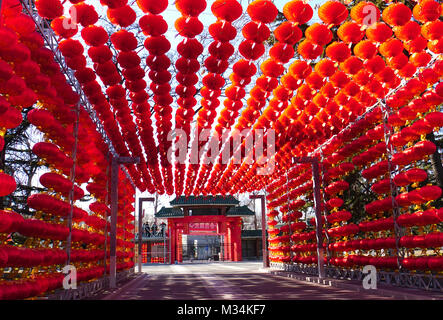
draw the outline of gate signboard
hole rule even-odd
[[[200,235],[217,234],[218,232],[218,224],[215,222],[191,222],[188,224],[189,230],[189,234],[194,235]]]

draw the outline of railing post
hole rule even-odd
[[[265,199],[265,195],[250,195],[250,199],[260,199],[261,201],[261,210],[262,218],[261,216],[262,226],[262,241],[263,267],[265,268],[269,268],[269,261],[267,245],[266,226],[266,210]]]

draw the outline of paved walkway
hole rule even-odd
[[[171,265],[155,265],[143,266],[143,273],[114,292],[102,297],[105,300],[352,300],[391,300],[394,298],[379,294],[375,291],[362,292],[351,288],[343,288],[327,286],[322,284],[312,283],[269,273],[261,268],[262,262],[213,262],[203,264],[199,263]]]

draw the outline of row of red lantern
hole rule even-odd
[[[28,197],[27,203],[30,208],[47,213],[52,215],[61,217],[65,217],[69,215],[71,210],[71,205],[67,202],[56,198],[56,197],[41,193],[43,194],[34,194]],[[81,219],[88,214],[84,210],[74,206],[73,209],[73,219]]]
[[[52,249],[42,248],[35,249],[5,245],[0,247],[0,265],[2,268],[7,266],[14,267],[29,267],[40,266],[60,265],[65,263],[67,258],[66,252],[62,249],[50,248]]]
[[[215,1],[211,7],[213,14],[217,17],[217,21],[210,26],[209,30],[215,42],[208,47],[210,55],[205,61],[205,66],[210,73],[203,78],[204,87],[201,90],[203,98],[202,102],[203,108],[198,112],[197,126],[197,130],[210,129],[216,117],[215,109],[220,105],[219,98],[221,94],[221,89],[225,82],[221,76],[228,67],[228,60],[234,52],[234,48],[229,41],[234,39],[237,33],[232,24],[235,20],[239,18],[242,12],[242,6],[235,0],[229,1]],[[238,114],[237,107],[241,105],[233,95],[238,94],[239,90],[230,87],[225,90],[227,98],[224,102],[224,107],[220,114],[215,130],[220,138],[225,128],[232,126]],[[204,165],[200,165],[200,172],[193,193],[197,193],[205,192],[203,188],[213,168],[211,161],[208,166]],[[211,156],[208,149],[204,163]],[[203,147],[205,142],[199,143],[199,149]],[[231,105],[236,107],[230,108]]]
[[[60,225],[48,224],[42,221],[36,220],[24,220],[18,228],[20,233],[24,234],[24,235],[42,238],[49,238],[65,240],[66,236],[66,228]],[[63,114],[64,110],[61,105],[58,110],[55,114],[59,120],[66,124],[73,121],[73,117],[69,117],[69,113]],[[54,112],[54,107],[50,105],[53,102],[48,102],[46,98],[39,93],[39,99],[44,101],[44,106],[53,112]],[[66,84],[65,78],[59,72],[60,77],[56,80],[60,82],[58,87],[54,83],[54,87],[58,88],[65,89],[59,85],[64,83],[62,81]],[[29,261],[22,261],[22,263],[29,264],[33,264],[37,258],[36,256],[31,253],[30,256]],[[50,55],[46,55],[45,57],[47,61],[53,61],[52,54],[50,51],[40,51],[42,52],[46,52]],[[59,152],[60,156],[55,156],[56,159],[61,161],[65,163],[67,162],[62,160],[63,156],[67,157],[63,154],[57,149],[55,151]],[[37,42],[37,44],[31,48],[35,51],[40,47],[42,47],[42,42]],[[68,189],[66,182],[59,179],[54,180],[53,178],[52,182],[57,182],[61,183],[65,182],[66,189]],[[77,208],[74,212],[78,217],[78,212],[83,215],[86,214]],[[70,145],[59,143],[60,145],[64,145],[66,149],[70,149],[72,147]],[[65,130],[58,130],[58,135],[62,136]],[[15,263],[12,255],[8,265]],[[40,64],[43,71],[44,69],[42,64],[44,60],[40,57]],[[71,162],[68,166],[64,167],[69,170],[72,165],[72,159]],[[68,139],[63,139],[60,141],[64,142],[73,141]],[[44,180],[51,184],[51,179],[45,179]],[[89,175],[85,176],[85,181],[89,179]],[[35,119],[31,113],[30,119]],[[79,131],[79,138],[82,134],[82,131]],[[46,249],[48,254],[52,251],[48,249]],[[47,258],[43,263],[48,264]],[[67,205],[64,211],[68,212]],[[37,89],[41,91],[40,87],[35,89]],[[75,101],[71,101],[71,103],[75,103]],[[38,55],[33,55],[38,58]],[[63,262],[66,259],[62,258]],[[67,176],[70,172],[68,170]],[[60,205],[59,207],[61,210],[62,208]],[[67,152],[70,153],[71,149]],[[32,67],[31,63],[29,67]],[[34,73],[33,76],[37,76]],[[85,164],[88,161],[84,161]],[[80,191],[78,188],[76,191]]]
[[[103,27],[91,25],[83,29],[81,33],[86,43],[100,52],[102,50],[108,53],[106,61],[98,61],[94,66],[95,71],[107,87],[106,92],[122,129],[123,135],[133,155],[140,157],[142,161],[137,166],[146,185],[153,188],[149,174],[146,170],[144,158],[130,113],[130,111],[126,97],[126,91],[119,84],[122,79],[111,59],[113,54],[109,55],[109,49],[104,45],[108,40],[108,35]],[[134,35],[126,30],[121,30],[111,35],[111,42],[117,50],[132,51],[137,45],[137,41]],[[131,70],[124,69],[123,73],[125,77],[135,81],[141,79],[144,75],[140,66],[135,65]],[[90,56],[96,52],[94,51],[87,51]],[[94,81],[92,75],[90,80]]]
[[[24,299],[30,297],[37,296],[45,292],[54,290],[58,288],[62,287],[63,280],[65,276],[60,273],[55,273],[53,274],[49,274],[38,276],[32,279],[23,279],[5,282],[0,284],[0,300],[13,300]]]
[[[197,17],[205,10],[207,4],[205,0],[191,2],[181,1],[176,2],[176,7],[182,15],[182,16],[175,21],[175,27],[179,34],[184,38],[177,47],[181,58],[176,61],[175,65],[178,71],[176,78],[180,85],[175,90],[179,97],[178,103],[180,110],[176,116],[176,120],[178,120],[178,128],[184,131],[188,143],[190,135],[190,121],[194,113],[192,109],[197,102],[194,97],[196,90],[195,86],[198,81],[197,74],[200,68],[200,64],[197,59],[203,53],[203,46],[195,37],[203,31],[203,25]],[[177,191],[185,192],[189,196],[189,190],[193,188],[196,178],[197,171],[194,170],[197,166],[192,165],[188,166],[188,172],[184,181],[185,169],[185,165],[176,166],[175,175],[176,179],[175,183],[176,189],[176,194],[182,194]],[[201,115],[211,114],[206,108],[213,106],[203,98],[201,102],[202,108],[198,114],[196,131],[200,131],[200,125],[202,121]],[[203,84],[212,75],[208,73],[203,80]],[[177,137],[175,143],[179,143],[180,137]],[[208,30],[211,32],[213,25],[211,25]],[[205,94],[206,91],[204,86],[202,89]],[[183,117],[186,113],[186,119]]]
[[[74,74],[79,82],[82,86],[83,91],[94,108],[103,124],[106,133],[111,140],[116,151],[123,156],[130,156],[129,152],[125,145],[124,141],[121,135],[108,101],[103,93],[99,84],[95,79],[95,74],[92,69],[88,68],[83,65],[78,66],[70,65],[70,67],[79,67]],[[66,60],[75,59],[82,55],[84,49],[80,42],[69,38],[59,43],[59,48]],[[112,58],[112,52],[105,45],[93,49],[89,49],[88,52],[93,62],[103,64]],[[135,171],[134,165],[128,165],[128,169],[131,176],[138,187],[144,188],[139,175]],[[114,80],[110,79],[105,83],[110,84],[115,83],[115,77]]]
[[[59,237],[54,234],[56,230],[49,230],[53,228],[44,228],[48,225],[41,221],[31,220],[26,220],[21,226],[19,231],[24,233],[28,233],[28,235],[38,235],[42,233],[44,237]],[[60,116],[63,115],[61,107],[60,108],[59,113],[55,115],[59,118],[58,119],[65,123],[72,121],[72,116],[71,118],[64,116]],[[86,213],[75,209],[74,214],[78,216],[78,212],[82,213],[83,216]],[[84,134],[80,129],[79,134],[79,138],[84,139]],[[30,223],[35,227],[32,228],[25,228]],[[82,161],[82,157],[80,156],[79,162],[87,163],[87,161]],[[46,102],[45,107],[51,107]],[[52,61],[49,58],[48,61]],[[93,138],[90,135],[89,138]],[[58,207],[61,209],[62,206]],[[83,138],[81,137],[83,133]],[[36,223],[38,225],[38,229],[37,227]],[[65,82],[64,76],[63,79]],[[51,56],[48,57],[51,58]],[[52,111],[54,110],[50,109]],[[39,59],[42,60],[44,59]],[[68,210],[63,210],[66,211]]]
[[[133,33],[123,29],[115,33],[111,37],[111,41],[118,53],[117,61],[122,68],[122,72],[124,76],[127,89],[130,91],[130,97],[133,104],[144,103],[149,96],[144,89],[147,83],[142,79],[144,75],[140,66],[140,59],[135,51],[138,42]],[[146,162],[133,121],[130,108],[126,98],[126,90],[120,85],[114,85],[109,87],[106,91],[112,105],[117,112],[117,116],[125,139],[129,146],[133,156],[140,156],[140,163],[136,165],[141,173],[146,186],[150,191],[154,190],[154,186],[151,181],[151,176],[147,169]],[[107,63],[116,71],[115,66],[110,59]],[[152,170],[150,171],[159,174],[158,170]],[[157,181],[162,177],[156,176]],[[121,82],[122,78],[118,76]]]
[[[144,12],[150,14],[142,18],[139,23],[143,30],[144,34],[148,36],[144,43],[145,48],[150,52],[146,63],[152,68],[148,75],[152,82],[150,87],[154,94],[154,106],[157,131],[158,146],[163,177],[164,187],[168,194],[172,194],[173,190],[171,165],[167,162],[167,152],[171,145],[171,141],[168,141],[167,136],[171,128],[172,110],[170,106],[173,100],[170,94],[171,87],[168,82],[171,80],[171,73],[167,70],[171,63],[170,59],[166,55],[171,46],[170,43],[163,34],[167,31],[167,24],[159,14],[165,10],[167,5],[161,5],[157,8],[146,5],[139,1],[138,5]]]
[[[247,12],[252,21],[245,25],[241,31],[245,39],[239,46],[240,53],[244,58],[236,62],[232,67],[233,72],[230,77],[232,85],[225,90],[226,98],[224,103],[225,109],[224,115],[228,115],[228,110],[231,111],[229,115],[234,115],[240,109],[242,104],[241,99],[245,96],[246,92],[244,88],[251,82],[251,78],[256,74],[257,68],[253,62],[264,54],[264,47],[263,42],[270,36],[270,31],[266,24],[270,23],[275,20],[278,12],[274,4],[270,1],[257,0],[248,5]],[[240,166],[231,163],[227,166],[228,170],[224,172],[220,170],[217,173],[217,169],[227,169],[223,166],[214,168],[208,181],[207,186],[213,188],[222,190],[223,183],[227,180],[226,177],[231,175],[233,171]],[[259,112],[249,105],[253,105],[253,99],[248,99],[248,103],[249,115]],[[246,113],[245,116],[241,116],[239,120],[243,118],[243,120],[247,118]],[[227,118],[225,122],[231,122]],[[218,130],[222,130],[220,126]],[[257,110],[260,107],[256,106]],[[206,183],[203,180],[202,184]]]
[[[139,69],[141,60],[135,50],[137,44],[137,40],[130,32],[122,32],[119,36],[114,38],[113,44],[118,51],[117,61],[122,68],[125,76],[125,83],[126,87],[130,92],[130,96],[133,103],[131,106],[137,119],[138,128],[143,145],[148,158],[147,164],[154,182],[156,190],[163,194],[162,178],[158,166],[158,161],[155,143],[153,133],[152,123],[150,120],[150,107],[147,101],[148,95],[146,91],[146,82],[143,77],[135,79],[131,75],[136,68]],[[162,29],[166,23],[161,16],[148,15],[141,18],[139,24],[144,34],[147,35],[155,28]],[[146,62],[149,67],[153,70],[159,71],[165,69],[162,65],[162,59],[155,60],[148,58]],[[134,133],[134,128],[131,128],[131,139],[136,140]],[[152,192],[154,186],[148,182],[148,191]],[[144,176],[149,176],[145,171]],[[126,73],[131,76],[128,79]]]

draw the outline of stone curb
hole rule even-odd
[[[321,279],[317,277],[304,275],[291,272],[283,271],[269,270],[268,272],[274,275],[292,278],[298,280],[319,284],[321,285],[339,288],[346,289],[368,294],[374,294],[389,297],[400,300],[443,300],[443,295],[439,295],[438,293],[430,292],[429,295],[425,295],[409,292],[403,292],[406,290],[411,290],[407,288],[401,288],[402,292],[385,288],[381,288],[379,287],[375,290],[371,290],[365,289],[360,285],[349,283],[344,283],[344,281],[351,281],[349,280],[340,280],[328,278],[329,279]]]

